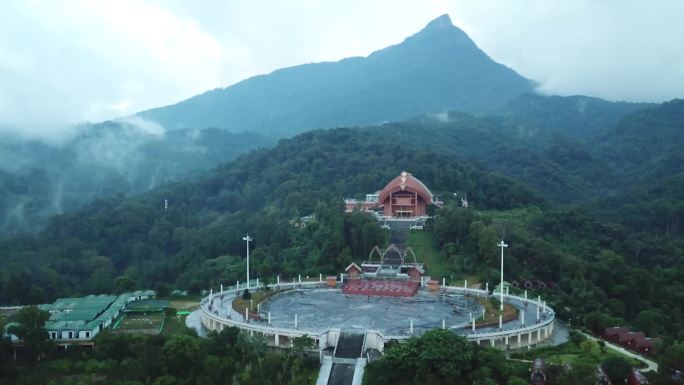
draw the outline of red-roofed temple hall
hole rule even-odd
[[[403,171],[400,175],[393,179],[380,191],[373,194],[367,194],[365,202],[360,202],[354,199],[349,199],[345,200],[346,211],[350,212],[357,208],[370,212],[376,209],[382,209],[384,217],[397,218],[409,218],[422,217],[427,215],[427,207],[431,204],[435,204],[433,196],[429,189],[419,180],[410,173]]]
[[[388,217],[405,218],[425,216],[427,211],[427,206],[432,203],[432,194],[425,185],[411,174],[404,171],[398,176],[388,183],[379,193],[378,202],[383,207],[384,215]]]

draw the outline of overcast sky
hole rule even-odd
[[[174,0],[51,1],[6,0],[0,11],[0,135],[10,128],[42,135],[56,134],[69,124],[86,121],[99,121],[179,101],[210,89],[227,86],[250,76],[266,73],[278,68],[311,62],[332,61],[351,56],[364,56],[387,45],[396,44],[445,12],[492,58],[541,83],[541,92],[565,95],[584,94],[613,100],[662,101],[684,96],[684,1],[573,0],[569,1],[531,0],[451,0],[381,0],[194,1]]]

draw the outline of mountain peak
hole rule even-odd
[[[448,14],[443,14],[435,19],[428,23],[424,30],[431,29],[439,29],[443,30],[451,28],[455,28]]]
[[[438,41],[446,44],[445,47],[454,47],[454,44],[463,47],[476,48],[476,45],[465,32],[453,24],[449,15],[447,14],[443,14],[430,22],[420,31],[407,39],[408,40],[415,40],[423,42],[436,42]]]
[[[378,50],[367,56],[331,63],[310,64],[279,70],[267,75],[251,78],[227,88],[212,91],[172,106],[141,112],[141,116],[154,121],[168,128],[189,128],[216,127],[238,132],[248,131],[285,136],[315,128],[342,126],[369,125],[385,121],[399,120],[420,114],[456,110],[471,112],[480,112],[493,109],[534,88],[534,83],[488,57],[462,30],[453,25],[449,16],[445,14],[431,21],[420,31],[398,44]]]

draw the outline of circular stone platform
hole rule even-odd
[[[306,289],[284,293],[262,304],[262,313],[270,310],[272,327],[294,329],[296,313],[298,318],[298,326],[300,330],[322,331],[339,327],[344,330],[357,329],[362,330],[366,329],[379,331],[386,335],[408,335],[412,318],[415,334],[421,334],[430,329],[442,327],[442,320],[445,320],[447,328],[460,329],[468,327],[471,311],[474,317],[482,313],[482,306],[476,301],[462,295],[454,294],[440,295],[421,290],[414,297],[380,297],[344,294],[338,289]]]

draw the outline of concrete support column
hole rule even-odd
[[[446,286],[445,277],[443,277],[442,282],[442,286],[445,287]]]
[[[506,336],[505,337],[504,341],[506,348],[509,344],[509,336],[508,335]]]
[[[259,284],[259,279],[257,276],[256,281],[256,286],[258,290]]]
[[[413,321],[414,320],[410,319],[410,334],[413,335],[414,328]]]
[[[521,344],[521,334],[517,334],[517,346],[519,347]]]
[[[537,342],[538,344],[541,340],[541,329],[537,329]]]
[[[499,314],[499,329],[500,329],[504,328],[502,326],[502,314]]]
[[[528,346],[532,344],[532,332],[531,330],[528,334]]]
[[[279,334],[276,333],[274,336],[274,340],[276,348],[277,347],[281,346],[280,345],[279,336],[280,338]]]
[[[271,323],[271,313],[272,312],[268,311],[268,324],[270,327]]]
[[[487,293],[488,295],[489,290],[488,292],[489,289],[488,288],[488,283],[487,281],[485,290]]]
[[[527,299],[528,297],[527,290],[525,290],[524,293],[524,298]]]
[[[301,274],[299,274],[298,277],[298,283],[301,284]]]
[[[524,309],[521,313],[521,325],[524,326],[525,324],[525,313]]]
[[[472,331],[475,332],[475,319],[471,317],[472,327]]]
[[[245,322],[248,323],[249,323],[248,309],[246,306],[245,311]]]
[[[492,339],[490,339],[491,348],[492,347],[496,346],[495,345],[495,341],[493,337]]]
[[[319,273],[319,283],[323,282],[322,279],[322,273]]]
[[[342,273],[340,273],[340,283],[343,284],[344,282],[344,277]]]
[[[442,329],[446,329],[446,323],[444,318],[442,321]]]
[[[220,291],[222,294],[223,290],[223,284],[221,284],[220,287]]]
[[[299,314],[295,313],[295,320],[294,318],[295,324],[295,328],[297,331],[298,327],[298,315]]]
[[[277,285],[281,284],[280,283],[280,277],[281,276],[277,275]]]

